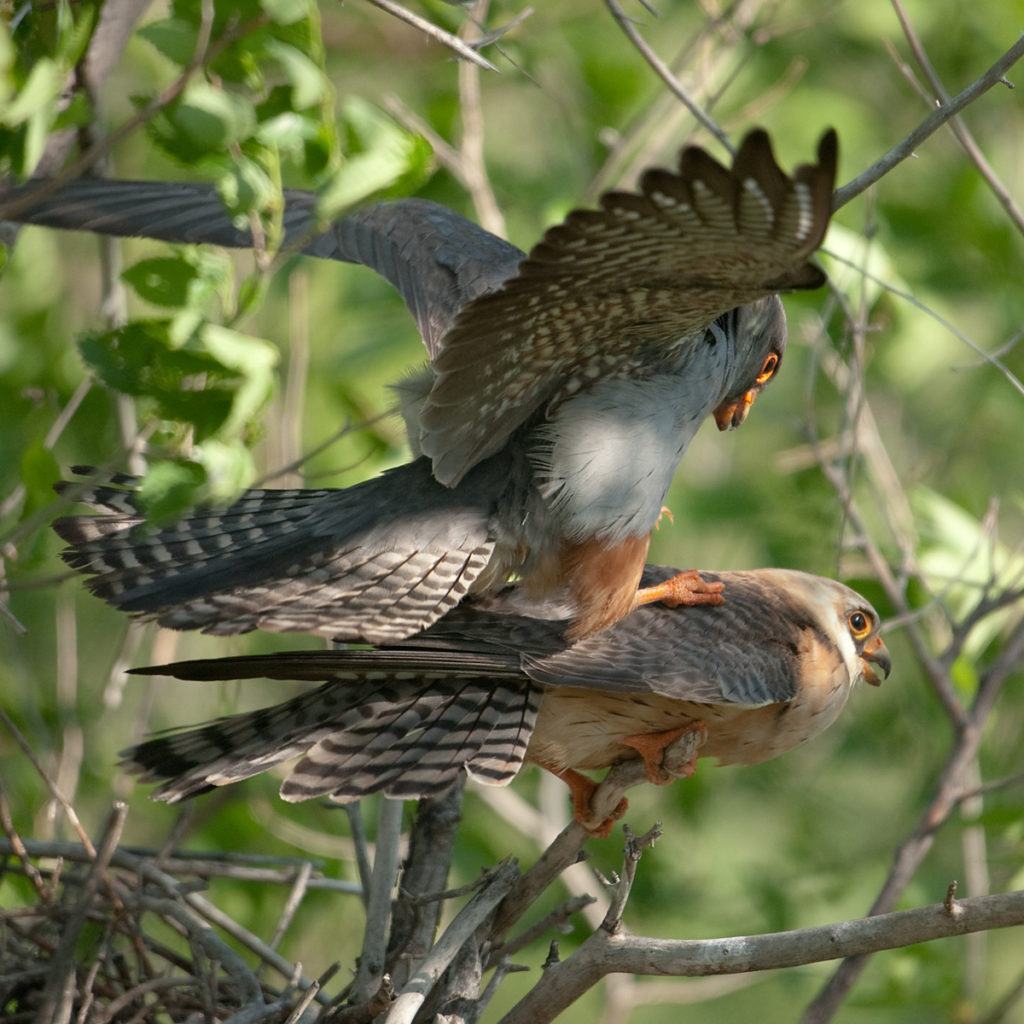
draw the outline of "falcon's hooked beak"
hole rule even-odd
[[[889,652],[880,636],[876,634],[865,643],[861,653],[861,661],[863,668],[863,677],[865,682],[873,686],[880,686],[881,680],[878,675],[869,663],[876,664],[881,671],[883,678],[888,678],[891,670],[891,658]]]
[[[750,388],[737,400],[724,402],[715,409],[713,413],[719,431],[738,428],[745,420],[757,396],[759,389]]]

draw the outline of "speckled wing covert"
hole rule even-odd
[[[173,801],[252,775],[295,756],[302,756],[283,782],[282,797],[293,800],[326,795],[343,803],[377,791],[410,798],[440,792],[464,769],[484,783],[506,784],[527,760],[546,762],[531,746],[535,731],[556,732],[569,766],[602,767],[631,752],[620,744],[634,708],[672,724],[705,719],[715,756],[752,763],[785,751],[830,724],[865,667],[851,669],[858,656],[888,668],[888,655],[877,636],[878,616],[862,597],[840,584],[796,572],[768,570],[704,575],[725,582],[731,599],[722,607],[674,608],[649,605],[599,634],[570,646],[564,638],[565,619],[526,616],[523,592],[514,588],[479,605],[463,604],[421,635],[380,650],[310,651],[186,662],[135,671],[195,680],[269,678],[328,683],[269,709],[231,716],[202,727],[158,736],[124,752],[124,766],[162,784],[153,795]],[[580,693],[606,737],[603,764],[595,765],[577,720],[553,720],[565,712],[557,699],[565,692]],[[848,616],[859,613],[866,619],[857,653],[846,633]],[[649,566],[644,583],[662,581],[676,570]],[[533,606],[535,615],[564,614],[554,600]],[[730,723],[723,741],[715,740],[718,721]],[[745,735],[742,713],[752,715],[753,729]]]
[[[318,219],[316,194],[299,190],[285,190],[282,218],[283,248],[326,259],[365,265],[378,273],[397,289],[413,315],[431,359],[460,307],[493,289],[514,272],[525,253],[441,204],[416,198],[381,203],[356,210],[326,225]],[[84,230],[121,237],[142,237],[178,243],[213,244],[231,248],[254,248],[253,233],[244,218],[233,222],[214,186],[197,183],[175,183],[81,178],[55,188],[48,180],[34,180],[20,186],[0,186],[0,219],[72,230]]]
[[[657,364],[671,348],[701,334],[720,313],[775,292],[821,286],[825,275],[806,261],[821,242],[829,220],[838,146],[835,131],[825,132],[819,143],[816,164],[799,166],[790,178],[776,164],[767,133],[755,129],[745,137],[729,171],[699,147],[687,147],[681,153],[678,172],[651,169],[642,176],[638,192],[610,192],[601,197],[599,211],[573,211],[561,225],[551,228],[501,288],[470,303],[456,317],[434,361],[437,377],[421,417],[421,445],[440,481],[453,486],[472,465],[503,447],[513,430],[545,403],[564,397],[598,376],[627,375],[632,367]]]

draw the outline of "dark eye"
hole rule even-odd
[[[868,616],[860,611],[855,611],[849,615],[848,620],[849,627],[855,639],[860,640],[867,636],[871,630],[871,622]]]
[[[773,352],[766,357],[761,370],[756,379],[756,384],[764,384],[773,376],[779,364],[779,358],[778,354]]]

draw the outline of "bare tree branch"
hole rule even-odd
[[[879,180],[901,162],[913,154],[915,149],[925,140],[959,112],[995,85],[1004,82],[1006,72],[1024,56],[1024,35],[983,74],[953,98],[939,106],[904,139],[871,166],[848,183],[836,190],[833,199],[833,211],[839,209]]]
[[[846,956],[861,955],[967,933],[1024,924],[1024,890],[954,902],[950,911],[943,903],[824,926],[770,934],[703,940],[670,940],[643,938],[597,929],[570,958],[548,967],[538,985],[501,1020],[500,1024],[543,1024],[554,1019],[602,977],[613,972],[694,977],[768,970],[820,962]]]
[[[353,984],[353,999],[362,1002],[370,1000],[380,987],[385,974],[386,951],[391,919],[392,896],[397,877],[399,861],[399,849],[404,801],[381,798],[376,841],[376,851],[367,900],[367,918],[359,969]]]
[[[999,180],[961,118],[953,116],[949,123],[950,129],[977,168],[982,177],[1019,231],[1024,235],[1024,215],[1006,188]],[[948,103],[949,97],[922,44],[909,19],[901,0],[891,0],[895,11],[909,45],[923,73],[939,102]]]
[[[441,937],[434,945],[394,1004],[387,1018],[387,1024],[410,1024],[424,999],[463,945],[484,922],[513,886],[520,873],[514,863],[507,862],[499,867],[487,884],[458,914]]]
[[[498,69],[462,40],[403,7],[392,0],[367,0],[373,5],[414,27],[419,31],[452,50],[460,57],[496,74]]]
[[[723,146],[730,155],[734,155],[735,149],[725,133],[691,96],[671,70],[657,55],[641,36],[616,0],[605,0],[606,5],[624,33],[648,64],[665,83],[669,89],[691,113],[697,121],[711,133]]]

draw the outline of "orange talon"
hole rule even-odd
[[[623,798],[609,817],[595,826],[591,822],[591,797],[599,784],[571,768],[557,769],[549,765],[541,764],[543,768],[563,781],[569,787],[572,797],[574,812],[574,819],[585,829],[599,838],[607,838],[615,822],[624,815],[628,807],[628,800]]]
[[[657,785],[665,785],[671,783],[675,778],[693,776],[696,766],[697,753],[676,772],[668,772],[663,765],[665,749],[682,736],[692,732],[700,733],[697,747],[703,743],[708,729],[704,722],[693,722],[665,732],[635,734],[622,738],[619,742],[638,751],[644,763],[648,780]]]
[[[724,589],[724,583],[704,581],[697,570],[689,570],[680,573],[661,583],[641,589],[637,592],[635,606],[643,605],[660,601],[670,607],[682,605],[691,606],[707,604],[712,605],[724,604],[725,599],[720,595]]]

